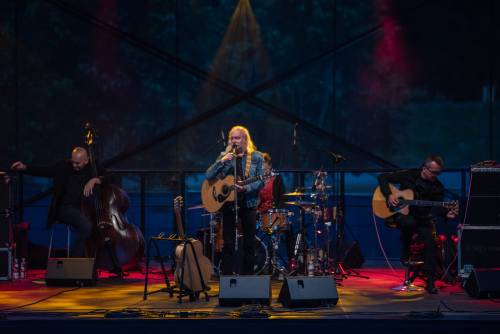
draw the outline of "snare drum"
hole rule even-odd
[[[293,213],[285,209],[272,209],[267,211],[267,213],[261,215],[261,224],[260,229],[266,233],[271,233],[276,232],[285,231],[289,229],[289,221],[288,217]]]

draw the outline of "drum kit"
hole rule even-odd
[[[327,184],[327,173],[322,171],[316,171],[312,173],[315,179],[314,186],[310,188],[301,187],[283,195],[286,199],[284,208],[271,209],[258,215],[257,230],[255,241],[255,259],[254,274],[270,274],[277,277],[288,275],[301,275],[316,276],[337,274],[335,260],[332,255],[332,245],[331,230],[341,217],[337,206],[330,204],[336,200],[332,193],[333,187]],[[218,213],[205,214],[211,218],[207,227],[200,229],[198,234],[205,246],[205,256],[210,257],[214,266],[214,273],[218,273],[223,244],[222,233],[222,216]],[[188,207],[188,210],[203,209],[201,205]],[[241,246],[238,251],[242,253]]]

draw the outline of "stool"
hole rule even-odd
[[[403,284],[397,286],[392,288],[392,290],[399,291],[420,291],[424,290],[424,289],[413,284],[414,280],[418,277],[425,262],[422,260],[423,256],[423,246],[422,242],[419,237],[418,234],[414,234],[412,238],[412,242],[410,245],[410,255],[408,261],[402,264],[405,266],[405,276]]]
[[[51,257],[53,240],[55,228],[56,225],[59,225],[57,222],[52,229],[50,237],[48,252],[48,258],[50,259]],[[69,258],[70,256],[70,240],[71,236],[70,231],[70,227],[69,225],[65,225],[67,229],[67,256],[65,257]]]

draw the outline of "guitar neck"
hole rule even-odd
[[[175,209],[174,211],[175,213],[175,217],[177,228],[178,233],[181,238],[185,238],[185,235],[183,227],[182,222],[181,214],[179,209]]]
[[[262,179],[263,177],[262,175],[258,175],[258,176],[251,177],[241,181],[241,185],[246,185],[257,181]]]
[[[407,204],[413,206],[418,206],[437,207],[445,207],[450,205],[450,203],[446,202],[431,201],[421,200],[406,200],[400,199],[399,201],[400,203]]]

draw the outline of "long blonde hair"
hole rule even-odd
[[[247,128],[241,125],[237,125],[232,127],[228,134],[228,144],[226,148],[226,153],[230,151],[232,149],[230,141],[231,135],[234,132],[238,130],[242,132],[245,135],[247,143],[247,147],[246,149],[247,153],[251,153],[257,150],[257,149],[252,140],[249,132]]]

